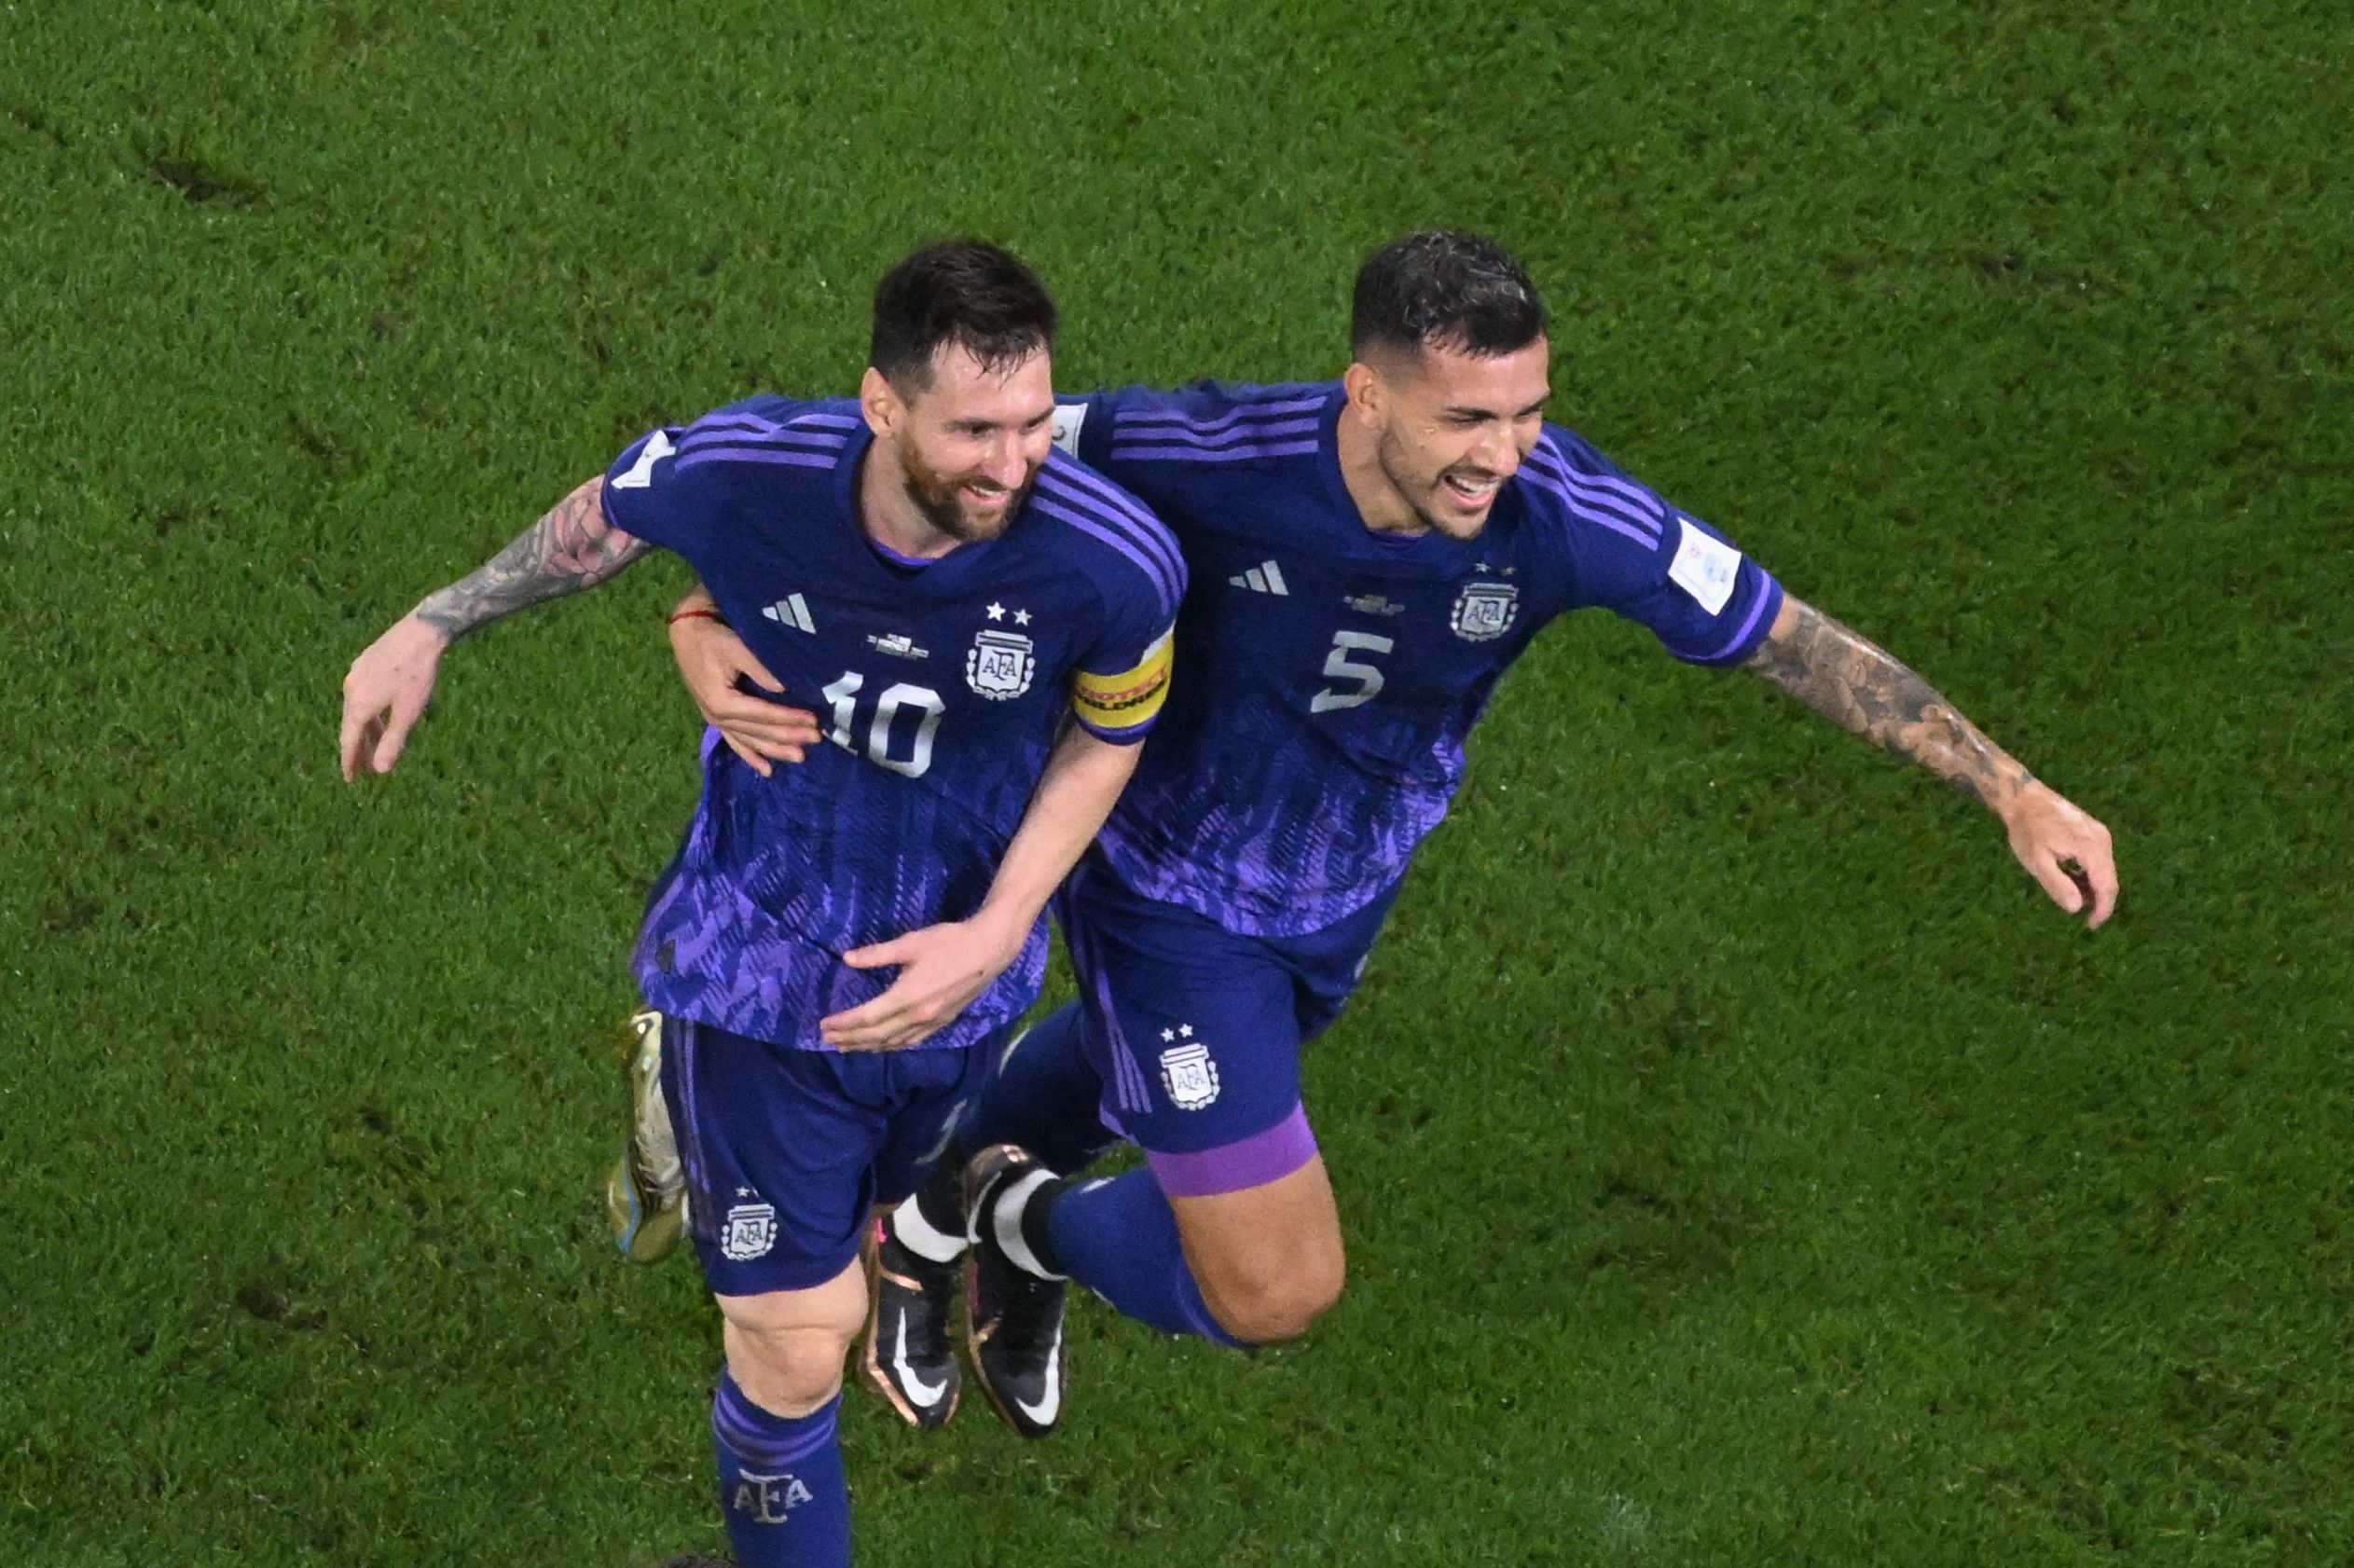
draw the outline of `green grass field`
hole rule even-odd
[[[719,1540],[703,1418],[716,1326],[692,1266],[622,1267],[592,1201],[620,1109],[613,1068],[638,904],[694,799],[693,723],[657,626],[683,575],[668,561],[463,645],[400,772],[353,791],[334,776],[337,682],[350,657],[423,593],[473,567],[645,426],[759,389],[847,391],[861,365],[871,279],[918,239],[977,229],[1037,263],[1067,312],[1062,384],[1337,374],[1350,272],[1372,242],[1437,221],[1492,230],[1524,255],[1555,306],[1555,416],[1746,545],[1800,593],[1892,647],[2117,836],[2123,912],[2092,938],[2041,904],[1986,817],[1744,678],[1683,669],[1606,617],[1557,626],[1507,684],[1453,818],[1430,842],[1349,1019],[1311,1058],[1309,1093],[1352,1235],[1351,1294],[1304,1345],[1245,1360],[1081,1311],[1068,1429],[1024,1447],[978,1410],[923,1439],[854,1395],[843,1423],[864,1565],[2343,1564],[2354,1561],[2348,776],[2354,769],[2354,20],[2292,4],[1585,7],[1077,5],[979,19],[974,8],[21,0],[0,10],[0,816],[7,1050],[0,1053],[0,1560],[34,1568],[224,1564],[618,1567]]]

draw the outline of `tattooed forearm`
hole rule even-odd
[[[1789,598],[1769,640],[1747,660],[1747,666],[1830,720],[1947,779],[1999,813],[2032,780],[2025,768],[2001,750],[1913,671],[1866,640],[1806,604]]]
[[[417,616],[450,640],[518,609],[597,585],[615,574],[646,549],[644,542],[613,528],[601,513],[601,479],[591,479],[575,489],[478,571],[426,598],[416,609]]]

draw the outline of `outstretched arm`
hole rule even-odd
[[[1047,900],[1096,834],[1136,767],[1141,747],[1105,742],[1074,722],[1057,743],[980,910],[969,920],[935,925],[844,955],[844,962],[858,970],[898,965],[901,970],[888,990],[860,1006],[820,1021],[824,1039],[840,1050],[893,1050],[915,1044],[951,1021],[1016,958]]]
[[[2118,892],[2110,834],[2101,823],[2037,780],[1908,667],[1874,644],[1794,596],[1786,596],[1774,626],[1745,665],[1830,720],[1947,779],[1983,804],[2004,822],[2013,853],[2057,905],[2098,927],[2110,916]]]
[[[392,769],[431,696],[442,653],[461,636],[518,609],[609,580],[646,549],[645,543],[612,526],[602,515],[600,476],[582,484],[479,570],[429,596],[357,656],[346,676],[339,747],[342,776],[350,782],[362,771],[383,773]]]

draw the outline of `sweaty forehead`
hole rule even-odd
[[[1053,411],[1051,364],[1045,351],[1036,351],[1007,364],[990,368],[961,347],[954,347],[955,359],[945,348],[936,356],[929,386],[904,396],[909,407],[927,417],[951,422],[1025,423]]]
[[[1009,355],[976,349],[960,338],[951,338],[934,350],[929,365],[933,385],[957,386],[978,383],[1015,383],[1029,376],[1046,373],[1050,363],[1049,351],[1036,347]]]
[[[1437,345],[1425,345],[1398,366],[1400,387],[1417,399],[1437,405],[1517,411],[1543,399],[1549,391],[1549,350],[1542,337],[1522,348],[1501,355],[1481,355]]]

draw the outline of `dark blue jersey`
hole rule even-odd
[[[706,737],[704,791],[678,857],[652,897],[634,962],[649,1003],[665,1011],[781,1045],[819,1047],[818,1020],[878,994],[889,974],[844,968],[841,953],[978,910],[1067,718],[1114,740],[1142,738],[1166,689],[1169,631],[1186,576],[1171,537],[1133,498],[1057,450],[1003,535],[916,565],[888,558],[868,541],[857,519],[857,476],[872,438],[853,401],[799,403],[762,396],[640,438],[607,473],[604,515],[615,528],[686,557],[746,643],[785,687],[782,701],[815,710],[831,744],[764,779]],[[1036,995],[1045,952],[1041,927],[1016,963],[929,1045],[962,1046],[1019,1013]]]
[[[1334,437],[1344,397],[1339,383],[1229,388],[1207,383],[1172,392],[1136,389],[1098,394],[1058,411],[1057,440],[1141,498],[1177,533],[1191,575],[1177,628],[1177,670],[1160,726],[1102,839],[1111,866],[1136,891],[1193,909],[1239,932],[1287,937],[1324,928],[1370,903],[1401,875],[1415,845],[1442,817],[1464,771],[1464,741],[1504,671],[1551,618],[1574,608],[1604,607],[1647,626],[1674,656],[1697,664],[1736,664],[1764,639],[1782,598],[1776,581],[1712,530],[1621,473],[1575,433],[1549,424],[1475,541],[1381,535],[1367,530],[1342,482]]]

